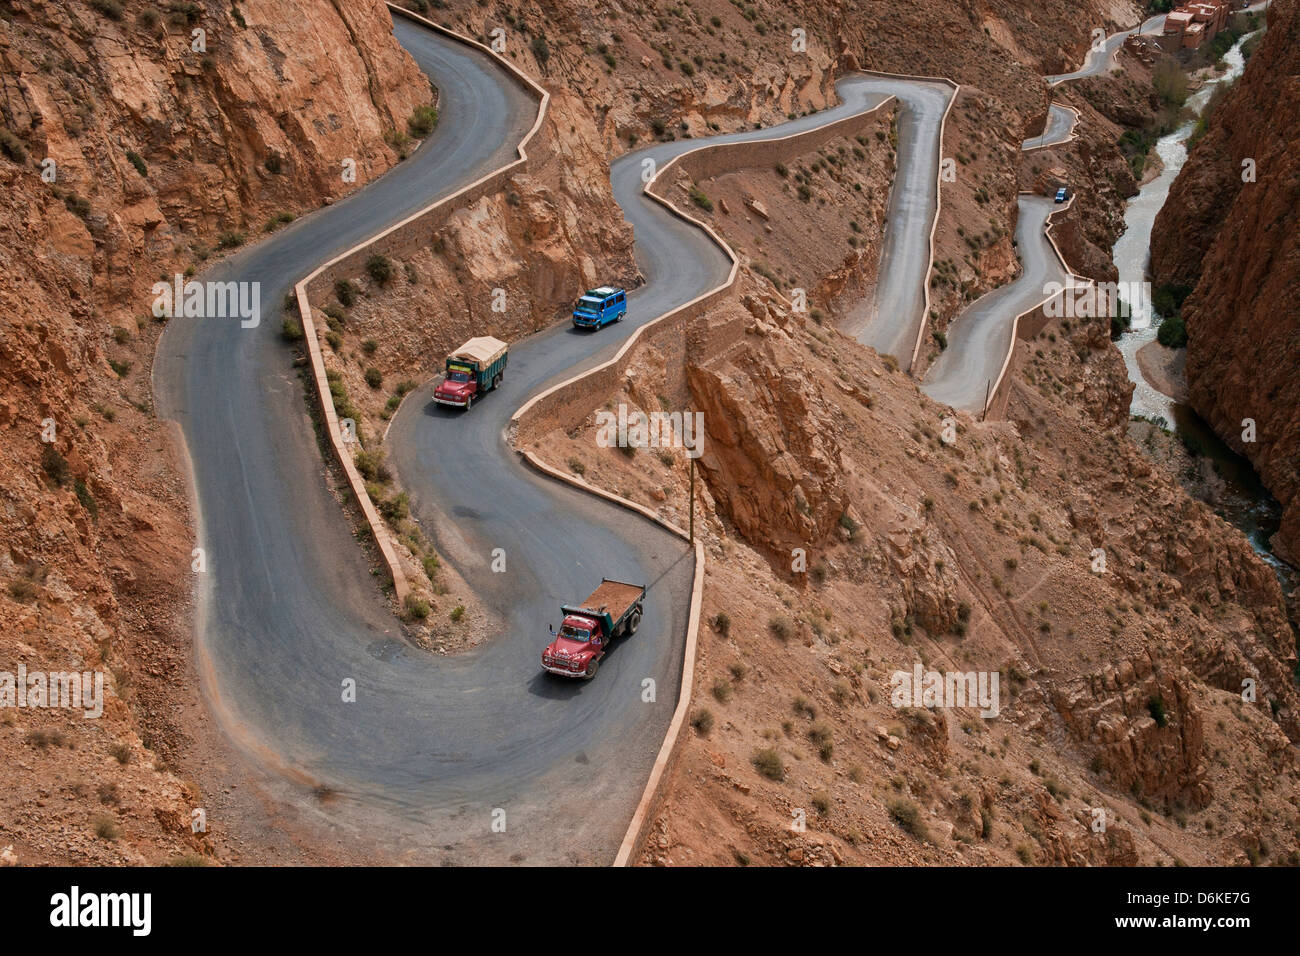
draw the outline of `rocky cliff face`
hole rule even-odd
[[[0,672],[88,669],[103,673],[107,701],[102,718],[87,720],[74,710],[2,710],[0,750],[10,771],[0,806],[5,860],[27,863],[156,863],[213,848],[207,837],[190,833],[189,813],[201,796],[172,773],[201,719],[185,712],[193,687],[187,608],[192,542],[185,488],[151,412],[150,364],[161,325],[149,318],[150,286],[161,275],[197,267],[217,246],[235,244],[384,172],[400,157],[408,115],[433,97],[427,82],[393,38],[388,11],[379,1],[300,5],[271,0],[209,5],[4,0],[0,13],[0,286]],[[355,159],[356,183],[340,176],[343,159]],[[193,49],[197,29],[207,49]]]
[[[1242,77],[1215,110],[1208,131],[1193,150],[1158,218],[1153,232],[1151,269],[1157,283],[1174,283],[1194,287],[1182,310],[1188,328],[1187,373],[1192,405],[1230,446],[1250,459],[1285,509],[1282,529],[1273,542],[1279,553],[1294,563],[1300,560],[1300,378],[1295,373],[1300,355],[1300,235],[1294,218],[1300,201],[1300,110],[1295,106],[1300,89],[1300,14],[1296,3],[1283,0],[1270,8],[1267,33]],[[1244,441],[1245,418],[1256,422],[1255,442]],[[1242,165],[1253,162],[1254,179]]]

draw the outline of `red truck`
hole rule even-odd
[[[588,680],[595,676],[599,662],[605,655],[613,638],[635,633],[641,620],[646,587],[602,578],[602,584],[580,605],[561,605],[563,620],[558,635],[552,627],[553,640],[542,653],[542,666],[548,672],[568,677],[580,677]]]
[[[433,398],[437,403],[459,407],[469,411],[475,398],[499,386],[507,363],[507,344],[490,336],[472,338],[446,358],[446,378],[436,387]]]

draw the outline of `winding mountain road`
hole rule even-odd
[[[371,570],[327,488],[301,382],[272,320],[247,330],[233,320],[173,318],[159,345],[153,378],[160,417],[176,422],[189,454],[199,535],[209,563],[197,586],[196,648],[205,697],[223,727],[255,762],[293,781],[300,804],[309,805],[308,787],[331,795],[330,807],[315,807],[330,826],[384,821],[366,835],[383,852],[420,851],[473,862],[603,862],[613,857],[672,714],[679,685],[694,557],[684,543],[657,525],[526,469],[505,439],[509,417],[531,394],[609,358],[635,328],[724,282],[731,263],[706,236],[642,195],[642,161],[662,163],[703,143],[760,141],[822,126],[899,98],[898,164],[876,296],[853,324],[859,340],[908,364],[923,317],[930,233],[936,213],[940,130],[953,90],[940,82],[855,74],[838,82],[839,106],[770,129],[653,145],[615,160],[610,169],[614,196],[635,229],[637,262],[647,282],[630,294],[628,319],[593,336],[561,324],[512,345],[509,375],[467,415],[431,403],[431,382],[406,398],[385,437],[389,457],[411,497],[413,514],[502,625],[501,633],[474,651],[446,659],[412,649],[377,597]],[[364,189],[213,266],[202,279],[260,282],[263,303],[277,304],[295,281],[327,259],[514,158],[514,147],[533,122],[536,106],[487,55],[398,17],[395,35],[441,90],[440,125],[412,157]],[[582,597],[603,575],[648,583],[646,614],[638,635],[614,646],[595,682],[564,682],[541,673],[537,659],[560,602]],[[1031,252],[1023,278],[969,309],[926,390],[954,404],[968,401],[965,376],[982,384],[1019,286],[1052,272],[1033,256],[1049,207],[1022,199],[1020,250]],[[489,568],[496,547],[507,555],[504,574]],[[356,681],[357,702],[343,703],[341,686]],[[506,813],[506,834],[491,830],[498,808]],[[646,679],[656,682],[656,702],[643,700]],[[967,347],[981,358],[959,363]]]
[[[331,820],[381,807],[390,851],[423,845],[476,861],[603,861],[613,856],[671,715],[680,671],[693,557],[678,538],[599,501],[529,475],[500,442],[500,422],[545,372],[528,359],[537,346],[520,343],[504,388],[454,425],[457,461],[478,491],[464,501],[453,483],[442,498],[453,521],[435,522],[434,535],[505,624],[506,636],[472,653],[444,659],[411,648],[377,597],[370,568],[327,489],[301,383],[278,336],[278,319],[247,330],[232,320],[175,318],[161,339],[154,371],[159,415],[178,422],[189,452],[199,530],[208,565],[197,590],[196,645],[205,696],[227,733],[256,760],[299,783],[333,793]],[[411,158],[366,188],[222,262],[201,278],[260,282],[263,303],[277,304],[295,281],[322,261],[514,158],[514,147],[535,118],[536,105],[486,56],[399,17],[395,35],[440,87],[442,122]],[[589,684],[560,682],[541,674],[537,659],[560,602],[585,595],[603,574],[649,584],[645,621],[635,639],[613,649],[598,680]],[[614,344],[614,336],[552,340],[554,371]],[[407,472],[413,497],[422,505],[445,474]],[[481,573],[496,546],[507,548],[507,574]],[[446,420],[405,415],[393,424],[398,435],[417,424],[448,427]],[[641,702],[641,680],[649,677],[660,687],[657,705]],[[490,831],[495,808],[506,810],[507,835]],[[356,680],[357,703],[342,703],[343,680]]]

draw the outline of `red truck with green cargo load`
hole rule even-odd
[[[641,620],[646,589],[642,586],[606,579],[581,605],[561,605],[563,620],[558,634],[552,629],[553,640],[542,653],[542,666],[548,672],[568,677],[580,677],[588,680],[595,676],[600,661],[605,655],[613,638],[635,633]]]
[[[489,336],[473,337],[446,358],[446,376],[434,391],[434,401],[440,404],[460,407],[468,411],[475,398],[499,386],[508,360],[508,347],[506,343]]]

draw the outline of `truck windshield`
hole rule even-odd
[[[576,310],[592,312],[599,311],[601,304],[601,300],[589,297],[581,297],[576,304]]]
[[[568,639],[583,642],[590,640],[590,631],[585,629],[580,629],[571,625],[566,624],[561,627],[560,635]]]
[[[447,374],[447,381],[463,383],[469,381],[469,374],[463,371],[453,371]]]

